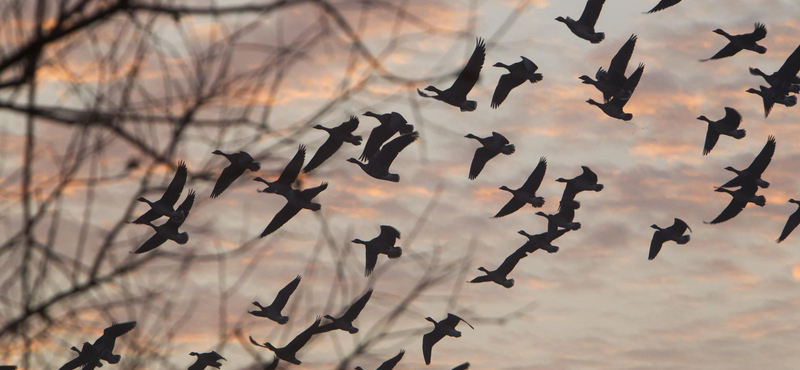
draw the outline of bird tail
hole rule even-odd
[[[786,96],[785,99],[785,105],[788,107],[792,107],[796,105],[797,103],[797,97],[795,96]]]
[[[509,279],[507,279],[507,280],[503,282],[502,286],[508,289],[514,286],[514,282],[515,282],[513,278]]]
[[[389,174],[386,179],[387,180],[393,182],[399,182],[400,180],[400,176],[397,174]]]
[[[514,153],[515,151],[515,147],[513,144],[510,144],[505,146],[501,149],[502,154],[509,155]]]
[[[121,355],[113,355],[108,359],[108,363],[110,364],[114,364],[119,363],[121,359]]]
[[[260,163],[256,162],[251,162],[248,167],[252,172],[256,172],[260,170],[261,168]]]
[[[744,129],[740,129],[733,131],[731,134],[731,136],[737,139],[741,139],[745,137],[746,135],[746,130]]]
[[[318,203],[311,203],[308,209],[310,209],[312,211],[319,211],[321,209],[321,205]]]
[[[552,254],[558,252],[559,248],[560,247],[556,246],[549,245],[547,246],[543,246],[539,248],[542,249]]]
[[[581,226],[580,222],[573,222],[569,223],[567,228],[570,230],[578,230],[582,227]]]
[[[594,34],[594,37],[591,43],[596,44],[601,42],[605,39],[605,35],[604,32],[598,32]]]
[[[599,192],[603,190],[604,189],[604,185],[602,184],[595,184],[593,189],[592,190],[596,191],[594,192]]]
[[[678,238],[677,237],[676,243],[680,245],[683,245],[689,242],[690,240],[690,235],[684,235]]]
[[[460,109],[463,112],[468,112],[475,111],[477,107],[477,102],[472,100],[468,100],[461,104]]]
[[[391,259],[393,259],[401,257],[402,253],[402,249],[400,246],[396,246],[389,249],[388,253],[387,251],[387,256]]]
[[[276,321],[278,322],[276,323],[283,325],[287,323],[289,319],[289,317],[287,316],[280,316]]]
[[[759,206],[762,207],[764,207],[766,203],[766,200],[764,196],[762,195],[755,197],[755,199],[754,203]]]
[[[540,73],[533,73],[529,78],[530,83],[535,83],[540,81],[543,79],[543,75]]]

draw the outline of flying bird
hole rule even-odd
[[[281,312],[285,307],[290,297],[296,289],[302,278],[299,274],[297,277],[280,290],[270,305],[266,307],[262,306],[257,300],[251,303],[259,308],[259,310],[248,311],[248,313],[254,316],[267,318],[282,325],[288,323],[289,317],[281,314]]]
[[[268,188],[258,191],[262,193],[279,194],[283,196],[289,201],[291,202],[296,194],[295,190],[291,186],[297,179],[303,166],[305,158],[306,150],[304,145],[300,145],[296,153],[286,166],[277,180],[273,182],[268,181],[260,177],[257,177],[253,180],[266,184]]]
[[[515,152],[515,146],[508,141],[504,136],[496,132],[492,132],[492,136],[481,138],[469,133],[465,137],[479,141],[482,146],[476,149],[470,169],[469,178],[470,180],[474,180],[480,173],[488,161],[501,153],[509,156]]]
[[[557,236],[560,228],[571,231],[577,230],[581,228],[580,222],[574,222],[575,211],[574,202],[572,201],[565,201],[561,200],[558,212],[555,214],[547,214],[540,211],[535,214],[547,218],[548,222],[547,237],[550,241],[554,240]]]
[[[193,363],[187,370],[203,370],[207,367],[211,367],[219,369],[222,365],[219,360],[227,360],[221,355],[214,351],[204,353],[190,352],[190,356],[196,356],[197,358],[194,364]]]
[[[377,153],[365,163],[353,158],[349,158],[348,162],[357,164],[365,173],[374,178],[394,182],[399,182],[401,176],[388,172],[392,163],[403,149],[418,139],[419,135],[416,131],[400,136],[383,145]]]
[[[526,57],[521,56],[522,60],[509,66],[499,61],[492,66],[506,68],[509,73],[502,75],[495,90],[492,98],[491,107],[495,109],[506,99],[511,90],[521,85],[526,81],[533,83],[540,82],[543,78],[542,73],[535,73],[538,68],[538,66]]]
[[[714,190],[718,192],[724,192],[730,194],[732,198],[729,204],[715,219],[710,222],[705,222],[708,224],[717,224],[731,219],[741,213],[748,203],[753,203],[763,208],[767,201],[763,195],[756,195],[758,187],[753,178],[749,178],[742,181],[741,188],[734,191],[720,187]]]
[[[85,342],[80,350],[73,346],[71,349],[79,355],[58,369],[61,370],[72,370],[81,367],[85,370],[93,370],[98,367],[103,367],[101,360],[105,361],[110,364],[115,364],[120,362],[122,356],[113,353],[116,339],[132,330],[136,325],[136,321],[121,323],[116,323],[104,330],[103,334],[92,344]]]
[[[346,331],[353,335],[359,331],[358,327],[353,326],[353,322],[359,315],[371,297],[374,289],[369,289],[365,294],[352,304],[344,314],[337,319],[330,315],[325,315],[324,318],[331,320],[331,322],[320,326],[317,333],[322,333],[338,329]]]
[[[521,259],[527,257],[527,253],[524,246],[514,251],[511,255],[507,256],[501,265],[497,269],[490,271],[481,265],[477,270],[484,272],[485,275],[479,276],[469,281],[471,283],[493,282],[506,288],[510,288],[514,286],[514,278],[507,278],[507,276],[516,266]]]
[[[798,208],[788,219],[780,236],[777,240],[777,243],[783,242],[800,223],[800,208]],[[800,206],[800,201],[798,201],[793,199],[789,199],[788,202],[793,203]]]
[[[650,246],[648,260],[653,260],[660,251],[664,242],[669,241],[674,241],[680,245],[684,245],[690,241],[690,235],[684,235],[687,229],[691,231],[688,225],[682,219],[675,218],[673,225],[667,228],[662,228],[654,224],[650,227],[656,230],[653,235]]]
[[[512,193],[512,197],[494,217],[497,218],[505,216],[515,212],[521,208],[526,204],[531,204],[535,209],[543,206],[545,202],[544,198],[535,194],[540,186],[546,171],[547,163],[546,158],[541,157],[536,167],[529,176],[525,183],[519,188],[515,189],[511,189],[504,185],[498,188]]]
[[[681,2],[681,0],[661,0],[656,6],[646,13],[647,14],[652,14],[652,13],[660,11],[675,5]]]
[[[397,355],[390,359],[382,363],[377,369],[378,370],[392,370],[399,362],[402,358],[405,352],[404,350],[401,350]],[[363,370],[360,366],[356,366],[354,370]]]
[[[136,200],[147,204],[152,208],[131,223],[138,224],[148,224],[162,216],[166,216],[175,221],[183,221],[185,215],[173,209],[174,205],[180,197],[186,181],[187,175],[187,168],[185,162],[180,162],[174,176],[163,195],[159,200],[152,202],[142,196]]]
[[[603,93],[604,102],[608,102],[612,97],[620,93],[628,79],[626,75],[627,66],[634,50],[638,38],[634,33],[623,45],[612,59],[608,70],[607,71],[600,67],[595,75],[596,81],[586,75],[579,76],[583,84],[587,84],[594,85],[597,89]]]
[[[724,135],[732,137],[736,139],[740,139],[744,138],[746,134],[746,130],[738,128],[742,120],[742,116],[734,109],[729,107],[725,108],[726,113],[725,117],[717,121],[712,121],[703,115],[699,116],[697,119],[707,122],[708,126],[705,141],[703,152],[703,155],[707,155],[713,149],[717,142],[720,135]]]
[[[762,77],[770,84],[769,88],[761,86],[760,90],[752,89],[748,89],[747,92],[753,93],[761,96],[764,104],[765,113],[765,117],[769,116],[772,106],[776,103],[790,107],[796,105],[797,101],[796,96],[787,96],[791,92],[796,93],[800,92],[800,79],[797,75],[800,71],[800,47],[799,45],[786,60],[779,70],[769,76],[757,68],[750,68],[750,74],[757,75]]]
[[[758,90],[750,88],[745,91],[760,96],[762,99],[765,118],[770,114],[774,104],[779,104],[788,107],[794,107],[797,103],[797,96],[788,96],[788,92],[781,92],[779,88],[760,85]],[[796,84],[791,86],[797,86]]]
[[[179,229],[187,218],[192,207],[195,196],[195,192],[191,189],[187,196],[178,208],[176,212],[180,213],[183,216],[179,222],[169,218],[164,224],[156,226],[149,222],[147,223],[156,233],[137,249],[132,254],[141,254],[152,250],[160,246],[168,240],[171,240],[181,245],[187,244],[189,237],[187,232],[181,232]]]
[[[569,17],[566,18],[559,16],[555,20],[566,24],[573,34],[594,44],[601,43],[604,39],[606,35],[602,32],[595,32],[594,28],[598,19],[603,6],[606,0],[588,0],[581,16],[577,21]]]
[[[547,232],[534,235],[529,234],[522,229],[518,233],[528,238],[528,241],[520,248],[525,250],[528,253],[532,253],[541,248],[549,253],[556,253],[560,248],[552,245],[551,242],[571,230],[565,229],[560,229],[556,231],[554,235],[548,235]]]
[[[430,317],[426,317],[426,320],[429,321],[435,325],[433,330],[423,336],[422,344],[423,354],[426,365],[429,365],[431,361],[431,354],[433,346],[443,338],[448,336],[457,338],[461,336],[461,332],[455,329],[461,320],[474,330],[474,327],[460,317],[448,312],[448,316],[444,319],[438,322]]]
[[[359,122],[357,116],[351,116],[349,121],[344,122],[338,126],[333,128],[327,128],[321,125],[315,125],[314,128],[326,131],[329,135],[328,138],[317,151],[309,162],[304,168],[303,172],[307,173],[316,168],[333,155],[341,146],[345,142],[358,146],[361,145],[362,136],[352,134],[358,128]]]
[[[247,170],[255,172],[260,170],[260,163],[255,161],[250,154],[243,151],[236,153],[228,154],[216,149],[212,154],[224,156],[230,163],[222,172],[215,185],[210,197],[215,198],[222,194],[229,186]]]
[[[296,357],[297,353],[311,338],[318,329],[321,319],[319,316],[312,325],[302,332],[286,345],[281,348],[277,348],[268,342],[260,344],[251,337],[249,337],[251,343],[257,346],[269,349],[274,352],[279,359],[299,366],[302,362]]]
[[[317,211],[321,209],[321,204],[312,202],[313,199],[328,187],[328,183],[323,182],[320,186],[312,188],[305,189],[301,191],[296,190],[292,190],[292,194],[291,198],[277,214],[272,219],[260,236],[262,238],[276,231],[303,209],[309,209],[313,211]]]
[[[760,178],[770,163],[776,147],[776,140],[774,136],[769,136],[767,142],[760,152],[747,168],[740,171],[730,166],[729,166],[724,169],[738,174],[735,178],[722,185],[721,187],[726,188],[737,187],[742,186],[743,182],[748,178],[753,178],[758,187],[765,188],[769,188],[769,183]]]
[[[400,114],[396,112],[381,114],[377,114],[370,111],[366,111],[363,116],[375,117],[381,124],[372,129],[363,151],[359,159],[363,161],[369,160],[379,151],[381,146],[395,134],[399,132],[401,134],[408,134],[414,131],[414,126],[408,123],[406,119]]]
[[[598,183],[598,177],[588,166],[581,166],[583,171],[582,174],[571,179],[559,178],[555,180],[566,184],[560,203],[571,202],[574,209],[578,209],[581,204],[573,199],[578,193],[591,190],[592,191],[599,192],[603,190],[604,185]]]
[[[632,114],[624,112],[623,108],[632,96],[644,71],[644,64],[639,64],[639,66],[626,81],[621,91],[612,97],[610,101],[601,104],[591,99],[587,100],[587,103],[599,107],[607,116],[625,121],[629,121],[633,118]]]
[[[380,234],[376,237],[368,241],[364,241],[359,239],[354,239],[350,242],[364,245],[366,254],[365,276],[369,276],[375,268],[379,254],[385,254],[391,259],[399,258],[402,254],[402,248],[395,245],[396,240],[400,238],[400,232],[392,226],[382,225]]]
[[[765,25],[761,23],[756,23],[754,32],[738,35],[731,35],[721,29],[717,29],[712,31],[723,36],[730,41],[726,46],[709,59],[699,60],[702,62],[730,57],[742,50],[750,50],[762,54],[766,53],[767,49],[763,46],[757,44],[757,42],[765,38],[767,34],[767,31]]]
[[[436,99],[456,107],[459,107],[462,112],[469,111],[474,111],[477,107],[477,102],[472,100],[467,100],[467,96],[477,81],[485,60],[486,48],[484,40],[478,38],[476,42],[476,46],[468,62],[451,87],[443,91],[433,86],[428,86],[424,90],[436,93],[436,95],[429,95],[417,89],[420,96]]]

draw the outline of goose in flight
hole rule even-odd
[[[419,135],[415,130],[409,134],[405,134],[398,137],[383,145],[377,153],[365,163],[353,158],[349,158],[348,162],[357,164],[365,173],[374,178],[394,182],[399,182],[401,176],[388,172],[392,163],[403,149],[418,139]]]
[[[776,147],[776,140],[774,136],[769,136],[767,142],[760,152],[748,167],[741,171],[729,166],[724,169],[738,174],[735,178],[722,185],[723,188],[739,187],[748,178],[753,178],[758,187],[765,188],[769,188],[769,183],[760,178],[770,163]]]
[[[269,306],[266,307],[262,306],[257,300],[251,303],[259,308],[259,310],[248,311],[248,313],[254,316],[267,318],[282,325],[287,323],[289,319],[289,316],[284,316],[280,313],[285,307],[290,297],[299,285],[302,277],[299,274],[296,278],[279,291],[277,295]]]
[[[396,133],[407,134],[413,132],[414,126],[408,123],[402,115],[396,112],[381,114],[377,114],[370,111],[366,111],[363,116],[375,117],[381,124],[372,129],[363,151],[359,159],[363,161],[371,159],[380,149],[380,147]]]
[[[758,187],[752,176],[743,180],[741,188],[734,191],[720,187],[714,190],[718,192],[724,192],[730,194],[732,198],[729,204],[715,219],[710,222],[704,222],[708,224],[717,224],[731,219],[738,215],[745,208],[748,203],[753,203],[763,208],[767,201],[763,195],[756,195]]]
[[[797,96],[790,96],[780,91],[775,87],[768,87],[760,85],[758,90],[750,88],[745,91],[760,96],[762,99],[765,118],[770,114],[775,103],[789,107],[794,107],[797,103]],[[796,84],[791,86],[797,86]]]
[[[581,166],[583,171],[581,175],[571,179],[559,178],[555,180],[566,184],[560,203],[570,202],[573,208],[577,210],[580,206],[579,202],[573,200],[577,194],[584,191],[592,191],[599,192],[603,190],[604,186],[603,184],[599,184],[597,175],[587,166]]]
[[[601,66],[595,74],[596,81],[586,75],[579,76],[583,84],[587,84],[594,85],[597,89],[603,93],[604,102],[608,102],[612,97],[620,93],[627,81],[626,72],[628,64],[634,50],[638,38],[634,33],[623,45],[612,59],[608,70],[606,71]]]
[[[385,254],[391,259],[399,258],[402,254],[402,248],[399,246],[395,246],[396,240],[400,238],[400,232],[392,226],[382,225],[380,234],[376,237],[368,241],[364,241],[359,239],[354,239],[350,242],[364,245],[366,254],[365,276],[369,276],[375,268],[379,254]]]
[[[271,343],[267,342],[260,344],[251,337],[249,337],[251,343],[257,346],[269,349],[274,352],[279,359],[299,366],[301,362],[296,356],[297,352],[307,343],[318,329],[321,319],[319,316],[316,320],[312,325],[302,332],[286,345],[281,348],[274,347]],[[277,363],[277,361],[272,363]]]
[[[783,242],[800,223],[800,208],[798,208],[788,219],[780,236],[777,240],[777,243]],[[800,201],[798,201],[793,199],[789,199],[788,202],[793,203],[800,206]]]
[[[305,146],[301,144],[294,156],[285,167],[278,179],[273,182],[268,181],[260,177],[256,177],[254,181],[262,182],[268,186],[258,192],[265,193],[279,194],[281,195],[291,202],[294,198],[295,192],[292,185],[297,179],[303,166],[306,152]]]
[[[681,0],[660,0],[658,4],[653,8],[649,11],[645,13],[648,14],[652,14],[652,13],[660,11],[675,5],[681,2]]]
[[[730,57],[742,50],[750,50],[762,54],[766,53],[767,49],[763,46],[757,44],[757,42],[765,38],[767,34],[767,30],[764,24],[756,22],[754,31],[750,33],[737,35],[731,35],[721,29],[717,29],[712,32],[723,35],[729,42],[726,46],[710,58],[699,60],[702,62]]]
[[[221,355],[214,351],[204,353],[190,352],[190,356],[196,356],[197,358],[194,364],[193,363],[187,370],[203,370],[207,367],[211,367],[219,369],[222,365],[219,360],[227,360]]]
[[[172,219],[167,220],[164,224],[156,226],[149,222],[147,223],[156,233],[137,249],[132,254],[141,254],[152,250],[160,246],[168,240],[172,240],[182,246],[188,242],[189,236],[187,232],[180,232],[180,228],[188,216],[193,204],[195,197],[195,192],[191,189],[186,198],[176,210],[184,216],[179,222]]]
[[[331,322],[320,326],[317,333],[322,333],[338,329],[346,331],[353,335],[359,331],[358,327],[353,326],[353,322],[359,315],[371,297],[374,290],[370,288],[365,294],[352,304],[344,314],[337,319],[330,315],[325,315],[324,318],[331,320]]]
[[[602,32],[595,32],[595,26],[605,1],[606,0],[588,0],[581,16],[577,21],[569,17],[564,18],[560,16],[555,19],[560,22],[565,23],[573,34],[594,44],[601,43],[604,39],[606,35]]]
[[[152,202],[142,196],[136,200],[149,204],[150,209],[131,223],[136,224],[148,224],[162,216],[166,216],[175,221],[183,221],[185,215],[173,209],[174,205],[179,199],[187,179],[187,168],[185,162],[180,162],[173,178],[163,195],[159,200]]]
[[[479,141],[482,146],[476,149],[470,169],[469,178],[470,180],[474,180],[480,173],[488,161],[501,153],[509,156],[515,152],[515,146],[508,141],[504,136],[496,132],[492,132],[492,136],[481,138],[469,133],[465,137]]]
[[[543,78],[542,73],[535,73],[538,68],[538,66],[526,57],[521,56],[522,61],[509,65],[499,62],[495,63],[493,67],[501,67],[507,69],[509,73],[502,75],[495,90],[492,98],[491,107],[494,109],[498,108],[507,97],[511,90],[521,85],[526,81],[533,83],[540,82]]]
[[[650,246],[648,260],[652,260],[655,258],[662,248],[663,243],[667,241],[674,241],[680,245],[684,245],[690,241],[690,235],[684,235],[687,229],[691,232],[691,230],[687,224],[681,219],[675,218],[673,225],[667,228],[662,228],[654,224],[650,227],[656,230],[653,235]]]
[[[750,68],[750,74],[761,76],[769,83],[770,87],[760,87],[760,90],[752,89],[748,89],[747,92],[753,93],[761,96],[764,103],[765,117],[767,117],[772,107],[776,103],[784,105],[788,107],[794,106],[797,102],[797,98],[794,96],[789,97],[788,94],[792,92],[796,93],[800,92],[800,78],[797,76],[800,71],[800,46],[798,46],[782,65],[779,70],[769,76],[757,68]]]
[[[430,317],[426,317],[426,320],[429,321],[435,325],[433,330],[423,336],[422,344],[423,354],[426,365],[429,365],[431,361],[431,354],[433,346],[439,341],[446,336],[454,337],[457,338],[461,336],[461,332],[455,329],[458,324],[462,321],[474,330],[474,327],[460,317],[448,312],[448,316],[444,319],[438,322]]]
[[[562,200],[558,212],[555,214],[546,214],[540,211],[535,214],[547,218],[548,220],[547,238],[551,241],[555,239],[560,228],[561,228],[571,231],[577,230],[581,228],[581,224],[578,222],[573,222],[575,214],[575,208],[572,200],[566,202]]]
[[[428,86],[424,90],[436,93],[436,95],[429,95],[417,89],[419,95],[423,97],[432,98],[439,100],[455,107],[459,107],[462,112],[475,110],[477,106],[477,102],[472,100],[467,100],[467,95],[474,86],[478,79],[485,60],[486,48],[485,41],[478,37],[476,42],[476,46],[468,62],[454,83],[447,89],[443,91],[433,86]]]
[[[397,355],[390,359],[382,363],[377,369],[378,370],[391,370],[399,363],[403,356],[405,352],[404,350],[401,350]],[[363,370],[360,366],[356,366],[354,370]]]
[[[704,156],[708,154],[714,148],[721,134],[732,137],[736,139],[740,139],[744,138],[746,134],[746,130],[738,128],[742,120],[742,116],[734,109],[729,107],[725,108],[726,116],[717,121],[712,121],[703,115],[699,116],[697,119],[707,122],[708,124],[703,153]]]
[[[236,153],[228,154],[216,149],[212,154],[224,156],[230,163],[222,172],[215,185],[210,197],[212,198],[216,198],[220,195],[238,178],[247,170],[255,172],[260,170],[260,163],[255,161],[254,160],[251,155],[243,151]]]
[[[307,173],[316,168],[333,155],[341,146],[345,141],[356,146],[361,146],[362,136],[352,134],[358,128],[359,122],[357,116],[351,116],[349,121],[344,122],[338,126],[333,128],[327,128],[321,125],[315,125],[314,128],[326,131],[330,136],[317,151],[309,162],[305,167],[303,172]]]
[[[548,236],[547,232],[534,235],[529,234],[522,229],[518,233],[528,238],[528,241],[520,248],[525,250],[528,253],[532,253],[541,248],[549,253],[555,253],[559,250],[559,246],[553,246],[551,242],[571,230],[565,229],[559,229],[552,235]]]
[[[499,188],[512,193],[512,197],[494,217],[495,218],[503,217],[515,212],[521,208],[526,204],[531,204],[535,209],[543,206],[545,202],[544,198],[535,194],[540,186],[546,171],[547,163],[546,158],[541,157],[536,167],[522,186],[517,189],[510,189],[504,185]]]
[[[514,251],[511,255],[507,256],[503,263],[496,269],[492,271],[488,270],[481,265],[477,270],[484,272],[485,275],[479,276],[469,281],[471,283],[493,282],[506,288],[510,288],[514,286],[514,278],[507,278],[507,276],[516,266],[521,259],[527,257],[527,253],[524,246]]]
[[[599,107],[607,116],[625,121],[629,121],[633,118],[632,114],[624,112],[623,109],[626,104],[632,96],[644,71],[644,64],[639,64],[639,66],[626,81],[622,90],[612,97],[611,100],[606,103],[599,103],[591,99],[587,100],[587,103]]]
[[[299,191],[293,189],[291,198],[295,201],[288,200],[284,206],[272,219],[260,236],[262,238],[276,231],[303,209],[309,209],[313,211],[319,211],[321,208],[321,204],[312,202],[313,199],[328,187],[328,183],[323,182],[320,186]]]
[[[113,353],[116,339],[134,329],[136,325],[135,321],[123,323],[115,323],[111,326],[105,329],[102,335],[92,344],[85,342],[80,350],[73,346],[71,349],[79,355],[58,369],[61,370],[72,370],[81,367],[87,370],[93,370],[98,367],[103,367],[101,360],[105,361],[110,364],[115,364],[120,362],[122,356]]]

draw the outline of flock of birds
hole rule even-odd
[[[316,125],[315,129],[326,131],[329,136],[305,166],[306,149],[302,144],[276,180],[270,181],[260,177],[253,179],[266,185],[259,193],[280,195],[287,201],[263,231],[261,237],[273,233],[304,209],[319,211],[322,205],[312,201],[329,186],[324,182],[316,187],[300,190],[293,187],[301,171],[308,173],[321,166],[346,143],[356,146],[362,145],[362,136],[352,134],[358,129],[359,119],[352,115],[349,120],[333,128]],[[596,174],[588,167],[582,165],[582,173],[571,179],[557,178],[565,186],[556,214],[535,213],[547,219],[547,231],[533,235],[521,230],[527,241],[507,257],[495,270],[479,267],[483,275],[473,278],[470,283],[492,282],[506,288],[514,287],[514,279],[508,277],[519,261],[539,249],[555,254],[560,248],[551,243],[569,231],[580,230],[581,224],[573,220],[580,203],[574,199],[580,192],[604,190]],[[346,160],[358,165],[363,172],[376,179],[394,182],[400,181],[400,175],[390,172],[390,167],[401,151],[418,139],[419,135],[399,112],[380,114],[367,112],[363,115],[374,118],[380,123],[372,129],[360,157]],[[178,207],[174,208],[182,193],[187,177],[187,165],[181,161],[172,180],[160,199],[152,201],[142,197],[137,200],[149,204],[149,210],[131,223],[149,225],[156,233],[132,253],[150,252],[169,240],[185,245],[189,239],[188,233],[180,229],[190,213],[196,194],[192,189]],[[599,68],[594,77],[580,76],[582,83],[592,85],[603,94],[603,104],[589,98],[588,103],[597,106],[608,116],[627,121],[633,116],[622,109],[632,96],[644,71],[643,63],[626,78],[626,70],[638,37],[633,34],[612,59],[608,69]],[[766,201],[757,191],[770,185],[761,178],[775,152],[776,140],[771,135],[762,150],[746,169],[727,168],[737,176],[714,191],[728,193],[732,198],[729,204],[710,224],[722,223],[738,215],[750,202],[763,207]],[[314,335],[340,330],[353,334],[358,332],[355,322],[373,294],[370,288],[339,317],[328,315],[320,318],[280,349],[268,342],[261,343],[250,337],[252,344],[274,351],[275,358],[265,369],[275,370],[280,360],[293,364],[300,364],[297,354]],[[796,105],[796,93],[800,92],[800,46],[776,73],[768,75],[755,68],[750,69],[751,74],[763,77],[770,86],[746,91],[762,96],[766,117],[775,103],[790,106]],[[478,38],[474,52],[453,84],[444,91],[429,85],[419,96],[438,100],[467,112],[477,109],[477,101],[466,98],[477,81],[486,57],[486,43]],[[95,343],[84,342],[82,349],[71,347],[78,355],[59,369],[70,370],[80,367],[90,370],[103,366],[101,360],[111,364],[119,363],[121,356],[113,353],[116,339],[135,328],[136,321],[111,325]],[[511,199],[495,214],[495,218],[508,216],[527,205],[537,208],[544,206],[545,198],[535,195],[545,176],[547,161],[542,157],[520,188],[499,187],[511,194]],[[535,83],[543,79],[535,63],[524,56],[520,62],[509,65],[499,62],[493,66],[507,69],[508,73],[501,76],[494,92],[490,106],[498,109],[512,90],[527,82]],[[381,225],[379,235],[368,241],[353,239],[352,243],[363,245],[366,253],[365,276],[369,276],[376,267],[379,254],[394,259],[402,257],[402,248],[395,244],[401,233],[391,225]],[[465,137],[479,141],[469,171],[468,179],[475,180],[490,160],[500,154],[512,155],[516,148],[501,133],[493,132],[491,136],[481,137],[469,133]],[[229,163],[222,171],[210,195],[215,199],[247,171],[258,172],[262,167],[247,152],[227,153],[217,150],[212,153],[225,157]],[[725,116],[717,121],[701,116],[697,119],[709,123],[702,155],[708,155],[722,136],[744,139],[746,131],[739,128],[742,118],[734,108],[725,108]],[[593,29],[606,0],[588,0],[580,19],[557,17],[577,36],[594,44],[602,42],[606,35]],[[714,60],[732,56],[742,50],[751,50],[763,55],[767,49],[757,44],[767,33],[765,25],[757,23],[753,33],[732,36],[721,30],[713,31],[728,38],[729,44],[707,60]],[[423,360],[430,365],[433,346],[444,338],[462,336],[456,327],[462,321],[471,328],[470,324],[451,312],[441,321],[425,317],[435,327],[422,338]],[[284,324],[290,319],[281,313],[302,279],[298,276],[279,291],[269,307],[253,301],[258,310],[248,311],[251,315]],[[683,234],[691,228],[678,217],[669,228],[655,226],[647,259],[654,260],[667,240],[686,245],[691,236]],[[189,370],[201,370],[207,367],[219,368],[224,357],[213,351],[204,353],[190,352],[198,358]],[[800,223],[800,209],[790,216],[777,242],[782,242]],[[383,363],[377,370],[391,370],[402,358],[405,352],[401,350],[396,356]],[[679,4],[681,0],[661,0],[648,14]],[[153,221],[166,216],[166,222],[155,226]],[[470,365],[466,362],[453,370],[464,370]],[[800,201],[792,199],[788,201],[800,205]]]

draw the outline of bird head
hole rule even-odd
[[[359,366],[357,366],[353,369],[358,370],[364,370]]]
[[[199,353],[195,352],[190,352],[189,355],[192,356],[199,356]]]
[[[800,205],[800,201],[798,201],[794,199],[789,199],[788,202],[791,203],[797,204]]]
[[[537,212],[536,211],[536,215],[537,215],[548,218],[548,215],[541,211]]]
[[[346,160],[349,161],[347,162],[354,163],[359,165],[363,165],[363,163],[357,159],[352,157]]]
[[[523,230],[519,230],[518,233],[521,235],[525,236],[529,238],[532,236]]]
[[[147,199],[143,197],[139,197],[137,200],[137,201],[146,203],[150,203],[149,202]]]
[[[757,90],[753,88],[750,88],[746,90],[746,92],[755,94],[760,95],[762,95],[760,90]]]
[[[431,317],[427,317],[424,319],[435,324],[437,324],[437,322],[433,319]]]
[[[711,32],[713,32],[721,35],[725,35],[727,33],[724,30],[720,29],[716,29]]]
[[[179,244],[182,245],[187,243],[189,239],[189,236],[187,232],[183,232],[179,234],[178,234],[175,241]]]
[[[655,224],[652,224],[650,227],[657,230],[661,230],[661,228]]]
[[[561,16],[559,16],[554,19],[557,21],[566,23],[566,19]]]
[[[428,86],[424,88],[425,91],[438,92],[438,89],[435,87],[431,85]]]
[[[221,151],[219,150],[215,150],[211,153],[217,155],[223,155],[225,154]]]
[[[482,266],[481,266],[477,268],[478,270],[483,272],[487,274],[490,272],[485,268]]]
[[[327,128],[321,125],[318,124],[312,127],[315,129],[326,130]]]
[[[588,99],[586,102],[592,105],[600,106],[602,104],[600,104],[592,99]]]
[[[698,115],[697,120],[708,121],[708,118],[706,116],[702,115],[700,116],[699,117]]]
[[[730,166],[728,166],[723,169],[734,172],[738,174],[739,171],[734,168]]]
[[[366,242],[362,240],[358,239],[354,239],[350,242],[360,244],[366,244]]]
[[[511,192],[511,189],[504,185],[502,186],[498,189],[506,191]]]
[[[493,65],[495,67],[505,67],[503,68],[507,67],[504,63],[500,62],[498,62]]]
[[[276,347],[274,347],[271,343],[267,342],[265,342],[264,344],[264,348],[265,347],[273,351],[276,351]]]
[[[335,318],[330,315],[324,315],[323,317],[332,321],[335,321]]]

